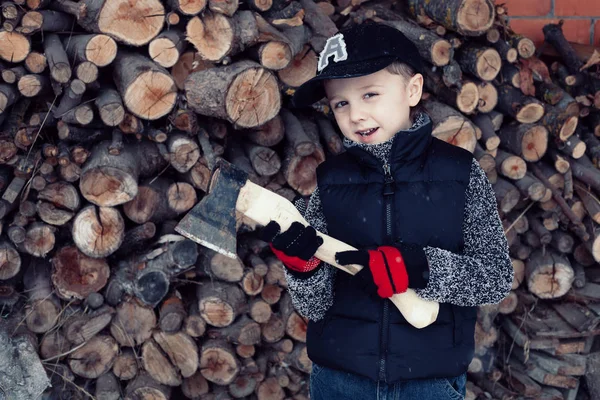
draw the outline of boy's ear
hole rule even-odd
[[[424,85],[423,76],[419,73],[412,76],[407,85],[407,89],[409,98],[409,106],[412,107],[416,106],[419,102],[421,98],[423,90],[423,83]]]

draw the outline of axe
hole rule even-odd
[[[248,180],[247,174],[220,158],[212,171],[206,195],[176,226],[175,230],[184,236],[202,245],[232,258],[237,258],[236,229],[236,211],[263,226],[274,219],[284,231],[295,221],[309,225],[293,204],[285,198]],[[438,314],[440,304],[419,298],[412,288],[401,294],[394,294],[390,299],[410,324],[417,328],[423,328],[434,322]],[[329,264],[353,275],[360,271],[363,267],[359,265],[338,265],[335,260],[335,254],[341,251],[356,250],[355,248],[334,238],[316,231],[318,235],[323,238],[323,243],[316,252],[315,257]]]

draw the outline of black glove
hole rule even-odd
[[[282,232],[278,223],[274,221],[270,221],[263,229],[260,234],[261,240],[268,242],[273,252],[283,263],[288,269],[304,277],[312,275],[321,264],[320,260],[314,256],[317,250],[323,243],[323,239],[317,235],[316,230],[310,226],[305,226],[298,222],[293,222],[288,230]]]

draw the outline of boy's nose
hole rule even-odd
[[[355,123],[358,122],[363,121],[366,119],[366,115],[365,110],[359,107],[352,107],[350,111],[350,117],[351,121]]]

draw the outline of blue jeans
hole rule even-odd
[[[392,385],[373,381],[365,377],[324,367],[313,363],[313,368],[310,378],[310,400],[463,400],[466,393],[466,373],[453,378],[425,379],[400,382]]]

